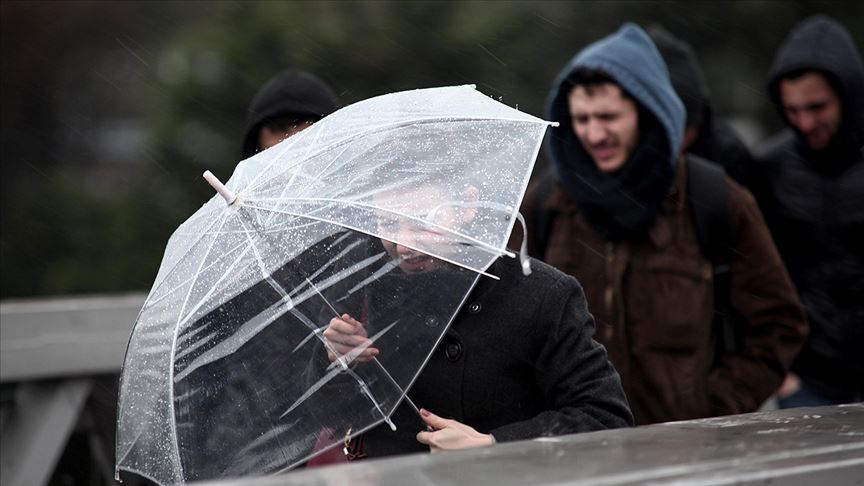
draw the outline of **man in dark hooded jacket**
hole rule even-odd
[[[864,228],[864,164],[861,157],[864,140],[864,65],[849,33],[833,19],[820,15],[806,19],[792,30],[778,51],[769,78],[768,92],[789,128],[768,140],[760,149],[752,186],[782,256],[807,312],[811,333],[780,393],[780,406],[808,406],[864,400]]]
[[[324,81],[310,73],[293,69],[287,69],[280,72],[263,85],[253,99],[248,110],[247,123],[243,138],[242,154],[244,159],[281,141],[333,112],[339,107],[335,93]]]
[[[561,125],[550,130],[547,143],[558,178],[544,198],[539,212],[531,207],[543,186],[534,186],[525,198],[529,251],[580,280],[597,323],[597,340],[607,347],[610,359],[619,372],[637,424],[755,411],[776,389],[807,334],[803,311],[752,195],[726,176],[733,253],[729,297],[732,307],[746,320],[741,347],[736,354],[716,355],[711,262],[700,249],[692,213],[692,199],[686,188],[689,159],[679,155],[684,129],[684,107],[672,88],[664,62],[645,31],[629,23],[615,33],[587,47],[562,69],[550,94],[547,118]],[[547,235],[534,223],[542,212],[552,216]]]
[[[657,24],[648,29],[649,34],[667,65],[673,87],[684,105],[686,113],[686,121],[683,142],[684,152],[693,154],[720,165],[731,178],[740,184],[747,186],[746,175],[753,163],[752,153],[727,122],[715,118],[708,95],[708,87],[694,51],[690,45]]]

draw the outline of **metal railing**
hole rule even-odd
[[[0,464],[3,486],[37,486],[47,484],[76,427],[81,427],[86,404],[98,388],[93,385],[99,376],[118,374],[132,326],[145,298],[144,293],[116,296],[103,296],[11,301],[0,302],[0,384],[3,390],[0,445]],[[104,483],[113,477],[113,429],[96,431],[88,442],[94,464],[88,465]],[[96,417],[90,423],[97,422],[104,428],[111,428],[111,421]]]
[[[864,403],[855,405],[772,411],[502,444],[483,449],[437,454],[418,454],[311,470],[300,470],[277,476],[211,482],[218,486],[367,484],[372,485],[426,484],[431,486],[456,484],[617,485],[650,483],[721,484],[859,484],[864,476]],[[48,484],[74,430],[103,419],[93,434],[103,441],[89,441],[92,479],[84,484],[111,484],[113,476],[113,411],[116,389],[103,392],[103,408],[88,415],[88,407],[107,376],[112,384],[119,370],[132,326],[145,298],[144,294],[0,302],[0,380],[5,398],[2,405],[0,455],[3,486],[35,486]]]

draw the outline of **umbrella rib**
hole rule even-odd
[[[209,229],[210,229],[218,224],[223,224],[227,217],[224,213],[222,216],[222,220],[217,219],[212,222],[205,232],[200,233],[193,243],[189,247],[184,254],[177,259],[171,269],[166,271],[165,276],[161,282],[156,287],[152,288],[145,303],[144,308],[149,304],[156,303],[162,300],[161,298],[151,302],[151,297],[155,295],[156,291],[164,284],[170,274],[173,273],[177,266],[205,236],[209,234]],[[173,292],[167,292],[166,296],[171,295]]]
[[[347,357],[346,363],[350,364],[354,362],[356,358],[360,354],[384,335],[390,331],[399,321],[398,319],[374,335],[369,339],[370,343],[356,346],[349,352],[340,356]],[[396,385],[400,392],[405,393],[394,379],[390,376],[391,381]],[[329,369],[335,367],[337,363],[335,361],[328,366]],[[387,372],[382,365],[382,371]],[[338,357],[340,355],[336,353]]]
[[[173,292],[187,284],[191,280],[195,277],[191,276],[184,280],[175,286],[171,291],[167,292],[161,297],[149,303],[154,304],[159,302],[171,296],[172,296]],[[242,246],[242,244],[239,244],[229,249],[226,253],[230,253]],[[212,267],[216,263],[212,263],[202,268],[206,270]],[[243,255],[245,255],[245,251],[238,257],[238,258],[242,258]]]
[[[218,280],[214,282],[205,295],[199,301],[182,319],[178,321],[177,326],[181,327],[187,323],[198,309],[200,309],[222,282],[230,275],[232,270],[240,263],[245,255],[249,252],[250,248],[254,250],[254,244],[250,243],[241,253],[222,274]],[[203,262],[209,254],[215,239],[202,260],[202,264],[191,280],[196,281],[203,267]],[[187,302],[184,301],[181,311],[181,317],[186,309]],[[212,264],[206,267],[212,267]],[[185,298],[188,300],[189,295]],[[190,294],[192,287],[190,286]]]
[[[500,255],[509,253],[501,250],[487,243],[444,226],[398,211],[371,204],[331,198],[297,197],[288,197],[283,199],[265,198],[259,199],[255,199],[249,202],[267,202],[298,201],[321,202],[330,202],[365,209],[381,211],[447,232],[451,235],[462,238],[491,253]],[[245,206],[263,210],[268,210],[260,206],[252,206],[247,203]],[[337,224],[342,224],[334,221]]]
[[[174,397],[174,359],[176,351],[176,345],[179,329],[179,321],[182,316],[191,295],[194,284],[200,274],[201,267],[215,244],[216,237],[210,243],[207,250],[204,254],[197,270],[192,284],[186,294],[178,316],[178,322],[174,328],[172,339],[169,363],[169,375],[168,386],[169,384],[168,397]],[[173,420],[169,420],[172,436],[174,440],[174,446],[171,451],[174,457],[173,458],[180,470],[180,476],[183,477],[183,467],[177,445],[177,434],[176,425]],[[168,401],[170,417],[175,415],[173,399]],[[225,217],[220,224],[221,229],[229,218]]]
[[[251,327],[243,327],[231,336],[235,336],[240,332],[244,332],[247,337],[241,337],[242,341],[229,345],[228,349],[211,349],[197,358],[174,377],[175,382],[183,379],[196,369],[219,358],[226,356],[237,349],[241,345],[288,311],[295,315],[299,321],[313,332],[303,340],[304,344],[310,337],[317,337],[327,349],[338,355],[334,347],[320,335],[320,331],[311,321],[296,308],[296,304],[305,301],[306,297],[298,299],[292,299],[285,289],[269,276],[264,278],[280,295],[282,299],[258,315],[263,315],[267,312],[273,314],[266,317],[264,321],[257,323]],[[364,261],[354,267],[358,270],[379,259],[379,256]],[[344,359],[339,362],[346,368],[350,361],[345,364]],[[176,360],[189,352],[175,356]],[[311,289],[307,295],[313,295]]]
[[[217,345],[212,347],[197,357],[173,378],[175,382],[179,382],[194,371],[201,367],[231,354],[281,316],[287,311],[293,311],[293,303],[283,299],[270,306],[255,317],[264,316],[260,322],[250,320]],[[238,338],[233,342],[229,342],[229,338]]]
[[[246,237],[247,245],[243,252],[238,257],[218,281],[214,283],[213,287],[201,300],[202,304],[206,300],[230,272],[249,250],[250,248],[255,255],[262,278],[270,282],[271,278],[265,271],[264,264],[256,245],[250,236],[250,231],[243,220],[238,215],[238,220],[245,230],[243,232]],[[201,339],[198,344],[189,347],[174,358],[179,359],[188,354],[205,343]],[[290,308],[293,304],[292,299],[279,288],[282,298],[279,305],[287,304]],[[180,324],[182,327],[200,306],[199,305],[189,313]],[[278,314],[259,327],[261,328],[266,327],[271,322],[283,314]],[[187,375],[196,368],[187,368],[183,376]],[[179,374],[175,379],[181,379]]]
[[[258,264],[264,278],[272,288],[278,292],[284,301],[286,298],[289,302],[293,302],[287,291],[266,272],[257,249],[251,239],[248,229],[244,232],[258,260]],[[317,336],[327,349],[338,355],[335,350],[329,342],[321,336]],[[307,319],[300,319],[301,322],[313,331],[317,330],[313,323]],[[245,230],[247,227],[242,218],[237,217]],[[340,362],[345,370],[347,365],[340,358]],[[296,310],[292,304],[288,309]],[[296,313],[302,315],[298,310]]]
[[[244,206],[265,211],[271,211],[308,219],[338,226],[365,234],[380,239],[380,236],[370,232],[354,226],[330,220],[309,215],[302,214],[289,211],[262,207],[245,204]],[[462,263],[457,262],[453,260],[412,246],[398,243],[406,247],[425,254],[428,254],[438,259],[473,272],[486,276],[495,280],[501,280],[497,276],[490,274],[483,270],[479,270]]]
[[[377,270],[371,275],[366,278],[362,281],[358,283],[348,291],[349,295],[364,287],[370,283],[375,281],[383,275],[391,271],[399,266],[399,261],[391,259],[388,263]]]
[[[279,307],[284,307],[286,311],[294,308],[294,301],[285,289],[277,282],[272,277],[266,270],[265,265],[256,244],[251,237],[252,231],[246,224],[241,217],[238,216],[238,220],[245,230],[243,232],[246,237],[248,246],[244,253],[245,254],[250,248],[255,256],[257,265],[262,277],[272,288],[278,292],[281,298],[278,304]],[[285,313],[277,310],[277,313],[262,324],[260,324],[252,335],[254,335]],[[214,285],[214,289],[222,279]],[[188,315],[191,317],[194,310]],[[188,375],[188,370],[184,370]],[[230,272],[225,272],[226,275]]]
[[[251,236],[251,229],[246,224],[242,218],[238,217],[238,220],[244,229],[243,233],[255,257],[257,265],[263,279],[267,279],[268,283],[273,279],[266,270],[265,265],[256,244]],[[280,285],[277,290],[279,290],[283,298],[289,298]],[[270,286],[273,286],[272,282]]]
[[[373,361],[398,390],[401,396],[404,396],[412,408],[422,420],[422,416],[413,401],[408,397],[406,392],[378,359],[377,357],[372,357]],[[397,320],[373,336],[368,344],[355,347],[349,354],[349,362],[353,361],[360,354],[383,335],[390,331],[399,321]],[[307,278],[306,280],[312,287],[319,296],[333,312],[337,318],[340,318],[338,311],[311,281]],[[388,420],[388,424],[395,429],[394,425]],[[374,398],[369,394],[370,398],[374,403]],[[377,404],[376,402],[376,407],[381,411]],[[361,387],[365,386],[361,382]]]
[[[321,180],[321,175],[339,159],[339,157],[347,151],[349,147],[346,146],[339,154],[332,158],[332,159],[325,167],[324,166],[312,180]],[[299,176],[299,172],[294,172],[288,182],[285,185],[282,192],[282,199],[292,199],[283,196],[288,193],[288,192],[294,182],[295,178]],[[271,214],[268,222],[276,215]]]
[[[477,117],[439,116],[437,117],[428,117],[405,120],[363,130],[347,137],[331,143],[312,153],[307,152],[301,160],[285,167],[281,173],[291,170],[300,165],[304,164],[307,160],[363,137],[390,130],[403,127],[436,123],[459,123],[485,121],[497,121],[547,125],[551,123],[541,119],[529,120],[501,117]],[[288,145],[265,167],[259,173],[247,186],[245,190],[237,191],[248,193],[254,191],[259,186],[253,186],[263,174],[270,170],[272,166],[283,161],[278,160],[283,155],[294,145],[299,142],[299,137],[298,141]],[[269,179],[260,183],[265,184]]]
[[[276,146],[277,147],[284,144],[285,146],[280,148],[279,153],[273,156],[272,161],[256,174],[256,176],[251,180],[247,186],[249,188],[263,175],[291,148],[302,140],[306,139],[302,136],[287,137],[291,141],[281,143]],[[321,136],[321,130],[315,130],[314,126],[311,130],[305,132],[305,136],[312,132],[315,136],[315,140],[308,144],[304,155],[300,157],[306,158],[314,145]],[[301,162],[285,167],[285,170],[289,170],[303,162]]]
[[[353,362],[356,356],[366,348],[362,347],[358,352],[356,349],[344,356],[349,356],[347,363],[343,356],[338,353],[326,339],[320,336],[319,332],[312,333],[338,358],[327,367],[328,372],[305,393],[300,397],[284,412],[280,415],[280,419],[284,417],[292,411],[306,399],[322,387],[340,372],[344,371],[351,373],[355,378],[362,382],[357,375],[352,372],[348,365]],[[399,322],[397,320],[371,338],[372,343],[373,342],[389,331],[394,326]],[[392,377],[389,377],[393,382],[399,391],[404,394],[404,391],[398,385]],[[305,321],[307,320],[299,319],[308,326],[311,325]]]
[[[384,420],[394,432],[397,428],[390,418],[383,410],[378,400],[376,399],[368,385],[364,380],[351,369],[347,369],[346,372],[356,380],[361,390],[370,400]],[[400,392],[404,393],[400,387]]]
[[[365,381],[350,368],[334,368],[329,371],[292,404],[286,411],[281,414],[279,418],[283,418],[290,413],[339,374],[345,372],[355,380],[361,390],[374,405],[383,418],[394,431],[395,427],[387,414],[383,410],[379,402],[372,393]]]

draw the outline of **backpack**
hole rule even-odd
[[[688,153],[687,196],[692,209],[697,236],[702,253],[712,262],[714,294],[714,317],[713,324],[718,331],[717,346],[717,356],[737,353],[741,348],[741,341],[743,320],[732,307],[729,296],[730,292],[730,265],[732,257],[732,247],[728,199],[724,168],[697,156]],[[556,183],[556,176],[553,169],[547,169],[540,178],[532,203],[531,216],[535,226],[537,238],[538,258],[544,258],[555,215],[553,211],[545,210],[543,206],[546,198]]]

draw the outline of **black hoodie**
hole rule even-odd
[[[709,98],[708,87],[694,51],[690,45],[659,25],[655,25],[647,30],[667,65],[674,89],[684,104],[687,118],[686,126],[699,126],[699,134],[686,151],[720,165],[729,176],[741,184],[747,185],[747,174],[753,163],[753,157],[749,149],[729,124],[722,120],[715,118]]]
[[[811,334],[793,368],[807,383],[840,401],[864,392],[864,257],[864,162],[861,149],[864,138],[864,70],[861,59],[848,32],[837,22],[820,14],[807,19],[793,29],[777,53],[769,80],[769,94],[780,109],[778,87],[784,75],[802,70],[817,70],[825,75],[841,99],[843,118],[840,130],[830,146],[820,151],[811,150],[794,130],[788,129],[769,140],[759,151],[752,186],[774,238],[807,311]]]
[[[861,150],[864,143],[864,64],[848,31],[836,21],[824,15],[818,15],[809,18],[797,25],[790,33],[776,55],[769,77],[768,91],[772,101],[780,114],[786,121],[780,101],[779,86],[782,79],[788,74],[803,70],[815,70],[824,74],[841,99],[843,118],[841,129],[831,146],[824,151],[843,158],[849,163],[861,157]],[[823,154],[809,153],[815,158]],[[834,164],[842,161],[829,161]]]
[[[307,72],[287,68],[276,75],[263,85],[253,99],[248,110],[247,123],[244,133],[242,154],[244,159],[250,157],[259,151],[258,134],[260,127],[270,119],[285,117],[292,117],[316,121],[330,114],[338,108],[337,97],[331,88],[319,78]]]

